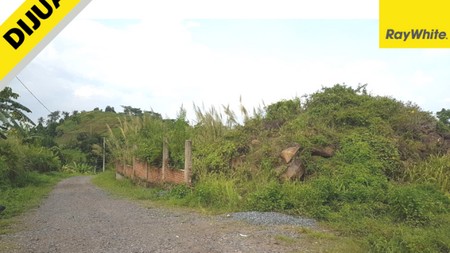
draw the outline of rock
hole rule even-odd
[[[320,149],[316,148],[312,149],[311,154],[313,156],[318,156],[326,158],[329,158],[333,156],[334,154],[334,149],[331,147],[326,147],[322,149]]]
[[[256,146],[260,145],[261,143],[259,140],[255,139],[254,138],[251,142],[251,145]]]
[[[287,181],[288,180],[294,180],[299,179],[304,175],[305,171],[300,160],[295,158],[294,158],[291,163],[287,169],[287,170],[282,176],[283,179]]]
[[[292,159],[297,153],[300,147],[300,145],[295,145],[297,146],[290,147],[282,151],[280,155],[284,159],[286,163],[289,163]]]

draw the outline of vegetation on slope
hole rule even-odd
[[[71,114],[56,112],[50,114],[46,122],[42,118],[35,127],[29,125],[18,132],[22,118],[12,118],[17,124],[9,124],[2,134],[9,138],[0,142],[0,187],[3,192],[29,187],[36,172],[69,171],[87,172],[101,169],[102,137],[107,137],[107,161],[112,163],[116,160],[130,163],[133,156],[160,166],[163,140],[167,140],[170,148],[170,165],[179,168],[183,167],[184,140],[193,140],[193,186],[166,186],[165,190],[143,188],[141,198],[156,199],[187,206],[205,208],[222,212],[244,210],[276,211],[313,217],[329,225],[342,236],[354,238],[365,251],[380,252],[450,252],[450,213],[449,184],[450,170],[450,110],[444,109],[434,115],[411,103],[405,103],[392,98],[369,95],[363,85],[357,88],[335,85],[306,96],[278,102],[250,112],[242,106],[240,117],[228,107],[204,109],[194,105],[196,121],[189,123],[182,107],[176,119],[163,119],[160,114],[126,106],[123,113],[115,113],[112,108]],[[280,152],[289,147],[300,147],[294,158],[305,172],[292,181],[280,176],[287,166],[280,156]],[[315,155],[322,152],[327,155]]]
[[[214,108],[207,110],[195,107],[197,122],[191,126],[187,124],[181,125],[184,138],[192,138],[194,147],[194,187],[174,186],[168,193],[156,196],[184,205],[228,211],[243,210],[277,211],[313,217],[330,224],[343,235],[357,238],[365,249],[375,252],[449,252],[450,241],[446,235],[450,233],[450,205],[448,181],[450,167],[449,158],[450,137],[449,124],[445,109],[435,117],[412,103],[406,103],[387,97],[373,96],[367,93],[364,85],[355,89],[337,84],[305,97],[282,101],[257,110],[250,116],[246,109],[242,108],[243,124],[239,124],[236,115],[225,107],[222,114]],[[144,141],[156,136],[184,143],[175,137],[170,138],[170,128],[157,126],[160,119],[146,117],[127,122],[127,129],[116,141],[113,152],[123,154],[122,159],[139,154],[149,154],[146,150],[157,152],[158,147]],[[301,146],[296,158],[300,160],[305,172],[301,178],[290,182],[281,179],[277,170],[283,163],[280,157],[281,150],[295,145]],[[313,155],[315,150],[333,150],[331,157],[326,158]]]

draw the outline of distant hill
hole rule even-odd
[[[76,139],[77,135],[81,133],[98,134],[102,136],[108,136],[108,131],[107,124],[113,129],[119,125],[119,120],[117,120],[125,114],[121,113],[107,112],[97,110],[85,112],[81,112],[76,114],[69,117],[60,124],[57,128],[58,135],[56,138],[56,142],[60,145],[65,145]]]

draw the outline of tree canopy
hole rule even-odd
[[[16,93],[14,93],[10,87],[5,87],[0,93],[0,137],[6,139],[6,131],[11,128],[15,128],[21,130],[23,126],[29,124],[34,125],[31,119],[30,119],[24,114],[32,111],[15,100],[20,96]]]

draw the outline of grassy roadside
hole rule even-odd
[[[11,226],[16,220],[17,216],[31,209],[36,207],[41,203],[42,199],[46,197],[56,184],[63,179],[71,176],[70,174],[60,173],[52,173],[42,174],[35,172],[31,172],[27,174],[29,184],[25,187],[0,189],[0,204],[6,206],[6,209],[0,215],[0,234],[5,234],[11,232]]]
[[[166,204],[167,208],[169,206],[169,202],[161,203],[159,197],[164,190],[156,188],[148,188],[136,186],[132,181],[128,179],[120,180],[115,180],[115,172],[110,170],[106,170],[108,171],[98,174],[92,178],[92,183],[101,188],[111,193],[116,196],[137,201],[151,201],[154,205],[156,201],[160,204]]]
[[[318,246],[312,248],[321,252],[448,252],[450,225],[450,213],[442,206],[442,212],[432,212],[426,208],[443,205],[448,202],[442,195],[438,194],[430,188],[425,188],[413,185],[409,186],[401,186],[391,185],[390,202],[391,208],[399,205],[399,210],[395,209],[390,213],[375,214],[368,209],[369,203],[360,203],[346,204],[341,211],[329,210],[328,218],[324,219],[319,218],[322,230],[299,230],[301,237],[296,239],[279,236],[275,238],[277,243],[295,246],[306,243]],[[277,211],[277,209],[264,210],[246,206],[252,195],[243,196],[239,199],[227,191],[230,181],[217,178],[209,178],[197,184],[195,189],[182,186],[178,186],[159,188],[147,188],[136,186],[129,180],[116,181],[113,170],[94,177],[93,181],[96,185],[118,196],[139,201],[145,205],[160,205],[171,207],[191,208],[204,213],[222,213],[251,210],[270,211]],[[281,196],[288,197],[292,194],[301,193],[302,187],[311,187],[307,184],[303,185],[292,185],[286,184],[287,189],[280,192]],[[271,190],[268,195],[270,199],[258,198],[258,206],[267,204],[278,205],[277,195]],[[397,212],[408,214],[412,213],[416,219],[408,219],[404,221],[394,219]],[[403,200],[403,198],[394,198],[398,195],[402,196],[406,194],[408,197],[406,202],[395,206],[395,201]],[[303,198],[295,197],[299,201],[307,201]],[[259,192],[255,187],[254,192]],[[301,215],[303,213],[291,213]]]
[[[198,212],[209,214],[214,214],[238,211],[243,211],[238,208],[232,208],[224,207],[221,211],[216,207],[198,205],[191,199],[179,197],[184,193],[179,193],[185,188],[176,186],[170,189],[158,188],[147,188],[135,185],[130,179],[115,180],[115,173],[112,171],[106,171],[95,176],[92,181],[95,185],[119,197],[134,200],[144,205],[155,205],[162,206],[166,208],[189,208]],[[356,238],[340,236],[328,228],[328,224],[322,223],[324,229],[316,230],[304,228],[298,228],[297,231],[300,236],[297,238],[288,237],[281,235],[275,236],[276,243],[296,248],[296,246],[302,247],[315,248],[316,252],[333,252],[337,253],[352,252],[367,252],[367,250],[363,249],[360,242]]]

